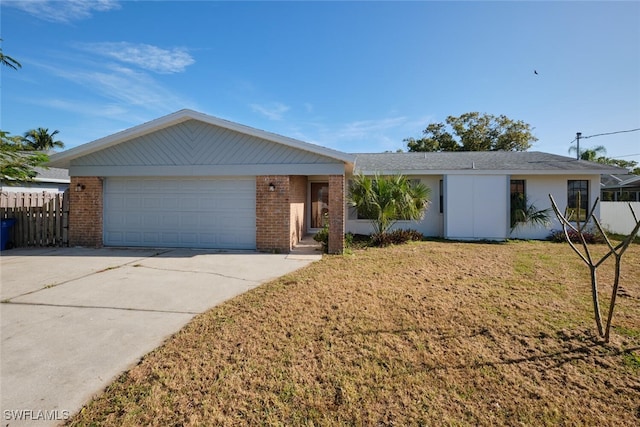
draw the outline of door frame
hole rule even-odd
[[[312,187],[315,184],[324,184],[328,190],[329,185],[328,178],[321,177],[308,178],[307,189],[307,201],[309,209],[307,209],[307,225],[308,223],[307,232],[310,233],[316,233],[322,229],[322,227],[313,227],[314,222],[313,219],[313,206],[314,200],[313,196]],[[327,204],[327,211],[328,209],[328,202]],[[327,195],[328,198],[328,192]]]

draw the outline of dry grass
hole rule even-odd
[[[329,256],[307,268],[263,286],[203,314],[115,382],[71,421],[72,425],[398,425],[639,425],[640,415],[640,245],[632,245],[624,258],[621,296],[616,309],[611,343],[605,345],[596,340],[587,270],[565,244],[537,242],[514,242],[499,244],[424,242],[382,249],[356,250],[352,256]]]

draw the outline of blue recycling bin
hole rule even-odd
[[[2,219],[1,222],[0,234],[1,240],[0,250],[6,250],[10,237],[10,233],[11,229],[17,220],[13,218],[9,218],[7,219]]]

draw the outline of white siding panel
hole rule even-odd
[[[193,165],[244,165],[267,164],[330,164],[341,163],[340,161],[306,151],[285,146],[281,144],[193,120],[190,120],[122,143],[71,161],[72,167],[85,166],[161,166],[172,165],[176,166]]]
[[[108,178],[105,185],[104,216],[104,241],[107,246],[143,246],[248,249],[255,249],[255,177],[230,179],[216,178],[203,179],[193,178]]]
[[[445,238],[451,239],[468,240],[486,239],[491,240],[499,240],[506,239],[509,226],[508,218],[509,182],[508,177],[504,175],[484,175],[480,176],[458,175],[447,175],[444,182],[445,192]]]

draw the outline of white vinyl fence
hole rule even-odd
[[[639,219],[640,219],[640,202],[601,202],[600,209],[600,221],[605,229],[614,233],[623,234],[627,235],[632,231],[635,225],[629,205],[630,203]]]

